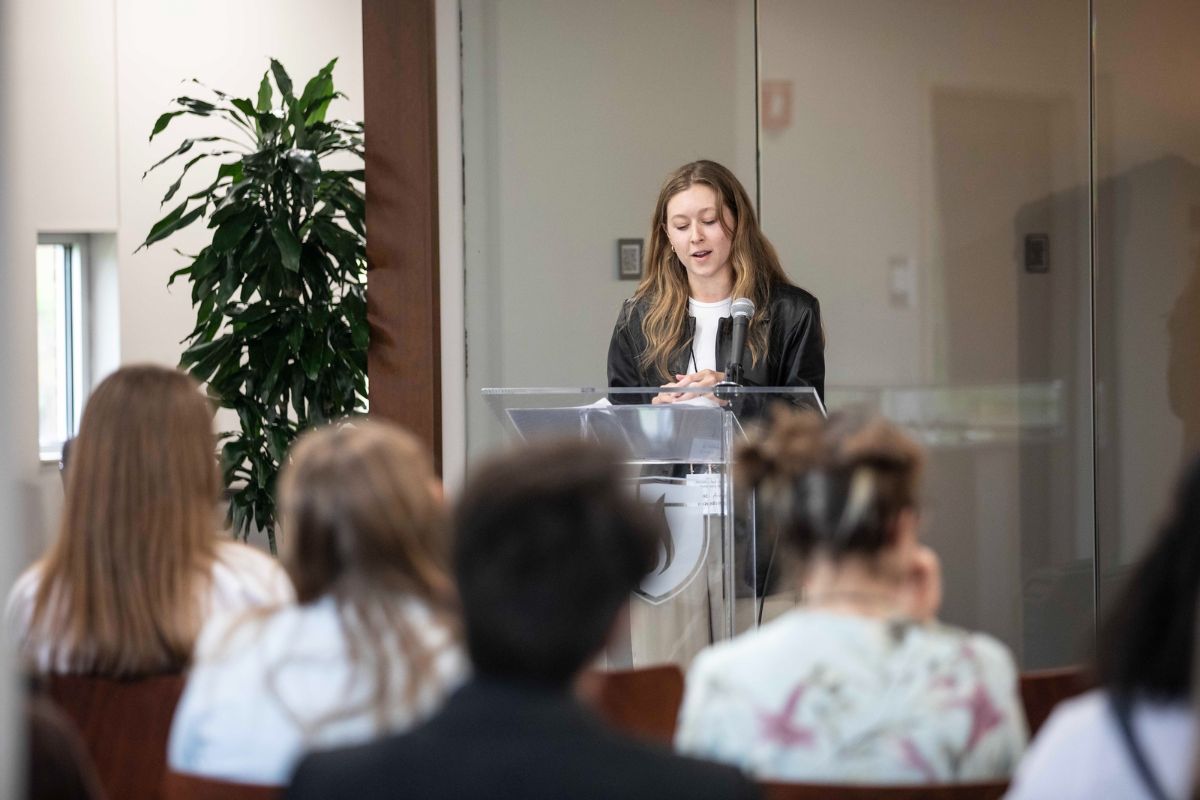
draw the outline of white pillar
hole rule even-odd
[[[463,173],[460,40],[460,0],[437,0],[435,4],[438,137],[439,254],[442,399],[442,455],[443,477],[448,491],[455,493],[461,485],[466,467],[466,379],[464,283]]]
[[[14,249],[10,223],[13,215],[11,189],[10,114],[11,82],[17,80],[8,55],[12,53],[9,1],[0,0],[0,587],[7,592],[24,549],[24,538],[19,529],[17,502],[22,470],[29,460],[21,455],[16,429],[13,377],[20,359],[17,343],[21,341],[14,328],[13,304],[20,300],[20,292],[12,289],[23,282],[13,279],[20,263],[19,247]],[[22,765],[23,743],[18,725],[19,696],[12,650],[8,645],[8,637],[0,635],[0,797],[18,797]]]

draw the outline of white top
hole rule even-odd
[[[1023,800],[1038,798],[1070,800],[1074,798],[1149,798],[1120,733],[1105,692],[1096,690],[1065,702],[1055,709],[1039,733],[1018,770],[1008,797]],[[1190,797],[1195,744],[1195,711],[1183,700],[1176,703],[1139,702],[1134,705],[1132,724],[1137,740],[1158,783],[1171,799]]]
[[[290,579],[275,558],[247,545],[229,540],[221,540],[218,546],[204,612],[206,619],[240,613],[246,609],[292,601],[294,594]],[[30,668],[39,672],[72,672],[69,654],[60,650],[57,664],[50,664],[51,650],[49,643],[28,641],[33,606],[42,577],[42,567],[39,561],[27,569],[14,584],[7,601],[6,618],[10,632],[21,649],[28,654]]]
[[[731,316],[732,297],[728,297],[723,300],[712,302],[702,302],[689,298],[689,314],[695,318],[696,323],[692,346],[692,357],[694,361],[689,361],[689,371],[697,371],[707,369],[718,371],[723,370],[724,364],[719,369],[716,363],[717,356],[716,347],[720,318]]]
[[[418,635],[437,652],[433,665],[433,676],[411,706],[401,692],[381,716],[369,703],[374,685],[373,668],[352,666],[335,601],[329,596],[313,603],[279,609],[266,616],[245,615],[239,620],[212,623],[201,635],[192,672],[175,714],[168,747],[168,761],[173,770],[236,782],[275,785],[286,784],[299,758],[308,750],[359,743],[406,728],[426,717],[463,678],[466,665],[460,648],[421,602],[404,599],[402,610]],[[388,666],[394,686],[404,687],[408,661],[395,640]],[[330,713],[349,712],[331,719]]]
[[[858,783],[924,783],[1007,778],[1019,758],[1027,737],[1014,663],[1007,649],[992,638],[941,625],[877,619],[798,608],[755,631],[702,651],[689,670],[676,740],[679,751],[738,766],[755,778],[805,782]]]

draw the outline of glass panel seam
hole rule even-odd
[[[1104,421],[1097,421],[1097,414],[1102,408],[1099,400],[1100,384],[1097,368],[1097,218],[1097,164],[1096,17],[1095,0],[1088,1],[1088,93],[1089,112],[1088,134],[1089,156],[1088,163],[1089,243],[1090,315],[1090,341],[1092,394],[1091,425],[1092,455],[1091,471],[1093,518],[1093,566],[1092,570],[1093,610],[1093,637],[1098,636],[1100,612],[1101,554],[1100,530],[1101,518],[1098,502],[1099,426]]]

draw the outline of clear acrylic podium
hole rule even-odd
[[[627,639],[619,637],[605,657],[613,668],[674,661],[685,666],[699,650],[716,640],[729,638],[758,624],[757,599],[762,588],[759,573],[761,532],[756,532],[753,495],[737,491],[732,468],[736,442],[743,436],[744,426],[765,415],[777,403],[825,411],[814,389],[808,387],[698,388],[696,397],[681,403],[654,405],[649,402],[660,388],[526,388],[482,389],[483,396],[511,436],[526,440],[548,437],[576,437],[615,444],[626,453],[631,490],[664,517],[670,535],[661,548],[658,565],[634,594]]]

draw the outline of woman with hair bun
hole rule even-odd
[[[701,653],[690,668],[676,743],[683,752],[735,765],[760,779],[841,783],[931,783],[1008,778],[1024,747],[1027,730],[1017,691],[1017,674],[1009,650],[991,638],[942,625],[934,619],[941,601],[937,557],[918,542],[918,486],[923,457],[921,448],[896,426],[878,417],[835,413],[827,423],[814,413],[777,410],[771,426],[743,445],[738,466],[743,483],[758,487],[759,510],[774,523],[801,562],[803,605],[754,631]]]
[[[811,386],[824,395],[824,340],[817,298],[789,282],[774,249],[761,230],[749,195],[731,171],[714,161],[702,160],[684,165],[667,177],[653,211],[644,277],[633,297],[624,303],[612,335],[608,359],[608,385],[616,387],[660,386],[668,390],[652,397],[653,403],[671,403],[688,397],[686,386],[711,386],[724,379],[730,355],[732,300],[747,297],[756,307],[747,332],[743,384],[762,386]],[[613,395],[613,402],[640,402],[648,398],[638,395]]]

